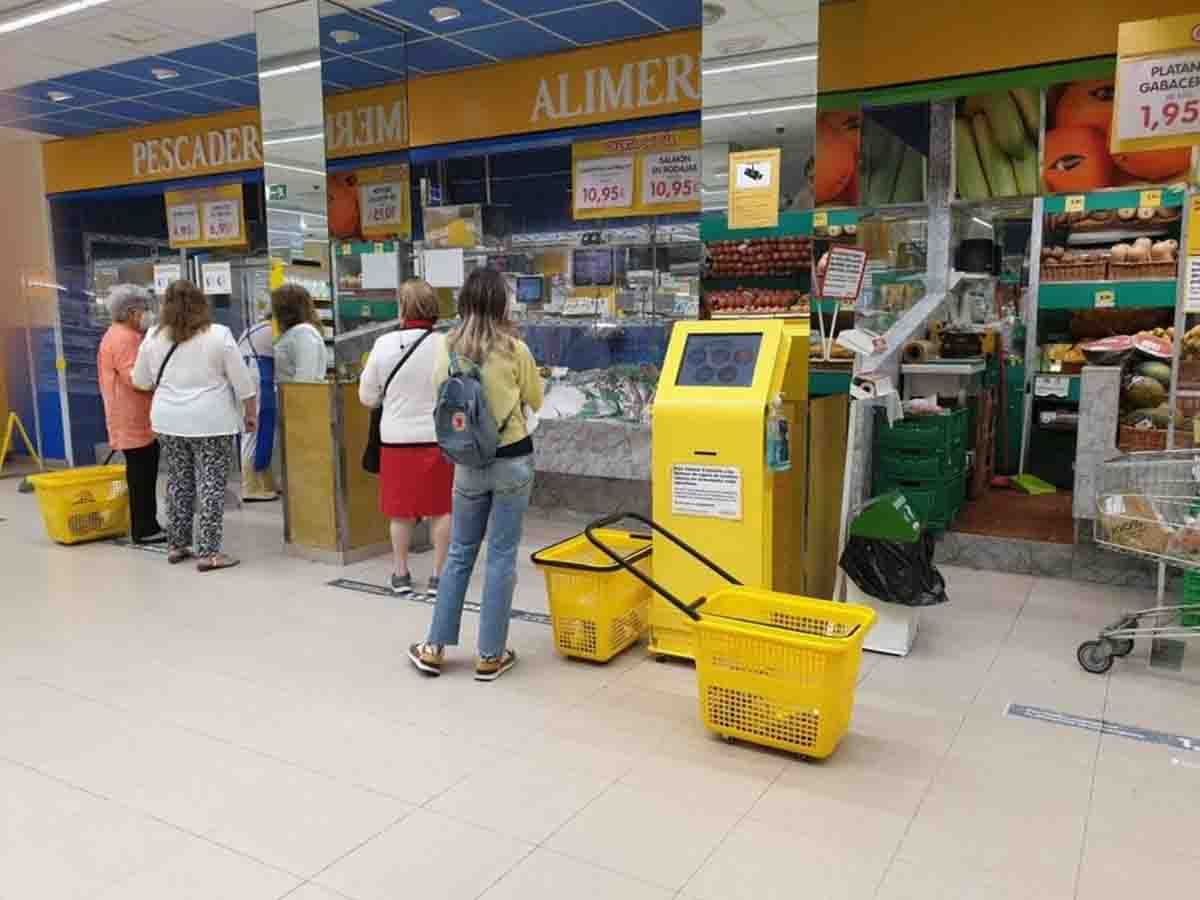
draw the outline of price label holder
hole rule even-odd
[[[1068,213],[1080,213],[1085,211],[1086,201],[1085,195],[1071,195],[1064,198],[1064,211]]]
[[[341,243],[339,248],[341,256],[350,256],[352,252],[352,245],[348,242]]]
[[[239,243],[241,239],[241,217],[238,202],[230,200],[218,200],[205,203],[203,208],[204,218],[204,234],[206,242],[213,243],[220,242]]]
[[[232,271],[230,262],[203,263],[202,270],[202,278],[204,293],[210,295],[232,294]]]
[[[1099,290],[1094,293],[1094,308],[1099,309],[1110,309],[1115,307],[1116,303],[1116,295],[1114,290],[1104,289],[1106,290]]]
[[[700,150],[684,150],[649,154],[643,158],[642,183],[642,204],[648,206],[671,204],[686,204],[698,201],[700,193]]]
[[[1040,375],[1035,378],[1035,388],[1034,393],[1035,397],[1056,397],[1065,399],[1069,397],[1070,378],[1066,376],[1048,376]]]
[[[161,296],[164,294],[171,283],[182,278],[182,265],[177,264],[157,264],[153,266],[154,284],[154,291]]]
[[[168,207],[169,231],[170,239],[173,244],[180,244],[199,241],[200,237],[200,222],[199,207],[195,204],[183,204]]]
[[[814,231],[819,230],[825,230],[828,226],[828,213],[824,212],[813,212],[813,227]]]
[[[606,157],[581,161],[575,166],[574,205],[576,210],[620,209],[633,206],[634,157]]]
[[[1162,207],[1162,193],[1161,189],[1142,190],[1139,195],[1139,207],[1151,209]]]

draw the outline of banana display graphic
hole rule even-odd
[[[925,199],[926,160],[923,155],[909,146],[880,123],[865,117],[862,128],[864,195],[866,206],[876,206],[894,203],[918,203]]]
[[[1040,121],[1040,99],[1038,93],[1026,88],[1018,88],[1007,92],[969,97],[961,102],[956,122],[955,139],[958,194],[962,199],[969,200],[1035,195],[1039,192],[1039,173],[1037,139]]]

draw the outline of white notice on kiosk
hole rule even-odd
[[[731,466],[714,466],[683,464],[672,465],[672,514],[738,520],[742,519],[742,475],[739,468]]]

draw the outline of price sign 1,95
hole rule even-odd
[[[1128,59],[1121,62],[1117,99],[1117,136],[1119,140],[1188,135],[1200,133],[1200,52],[1189,51],[1162,57]]]

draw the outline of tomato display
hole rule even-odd
[[[737,241],[733,240],[712,241],[707,244],[709,277],[722,278],[757,277],[777,277],[791,275],[799,271],[812,269],[812,241],[806,237],[783,237],[779,238],[761,238]]]
[[[796,290],[770,290],[739,287],[733,290],[708,292],[706,296],[710,307],[714,315],[737,313],[775,313],[803,309],[808,301],[808,296]]]

